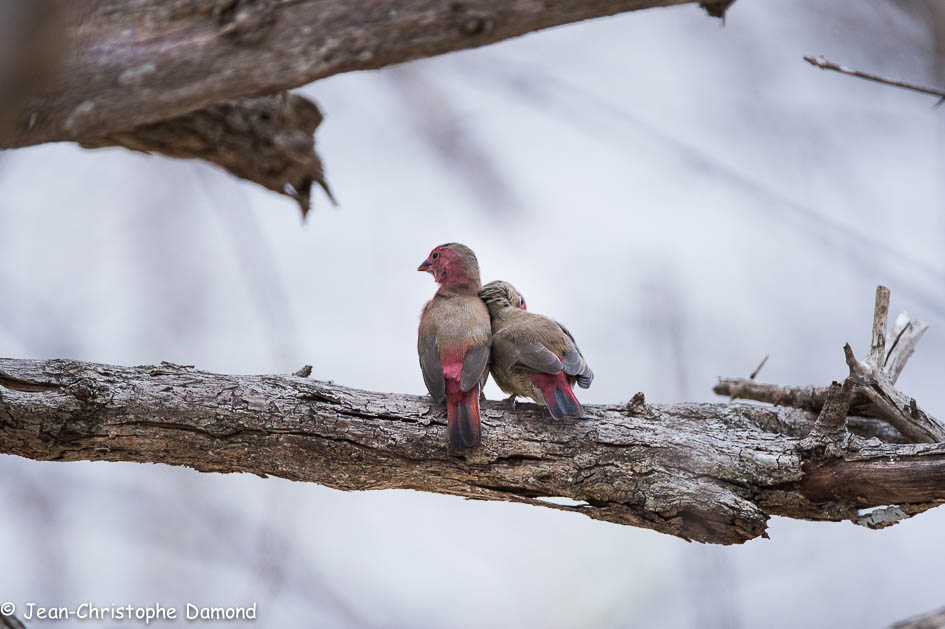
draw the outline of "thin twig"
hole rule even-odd
[[[819,68],[827,70],[833,70],[845,74],[905,89],[940,97],[941,99],[945,100],[945,91],[909,83],[859,71],[827,60],[822,56],[815,57],[811,56],[804,56],[804,60]]]
[[[750,374],[749,379],[754,380],[761,370],[766,363],[770,355],[768,353],[763,359],[753,372]]]

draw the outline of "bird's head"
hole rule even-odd
[[[478,292],[480,286],[480,273],[477,259],[473,251],[464,245],[456,243],[447,243],[434,248],[424,262],[416,270],[430,272],[437,283],[448,289],[454,289],[471,288]]]
[[[525,299],[510,283],[502,281],[494,281],[485,285],[478,295],[487,305],[492,314],[505,307],[519,308],[523,310],[527,310]]]

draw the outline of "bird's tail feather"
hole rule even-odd
[[[562,371],[557,374],[535,374],[532,378],[532,382],[541,392],[546,406],[554,419],[573,418],[581,418],[584,414],[583,408],[573,392],[566,373]]]
[[[479,398],[479,386],[475,386],[467,392],[458,392],[448,395],[447,406],[449,440],[454,449],[459,450],[471,449],[479,446],[481,441]]]

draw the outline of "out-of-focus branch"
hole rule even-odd
[[[940,97],[941,99],[945,100],[945,90],[937,89],[888,78],[860,71],[830,61],[821,56],[804,56],[804,60],[817,67],[823,69],[836,71],[847,75],[861,78],[909,90]]]
[[[54,79],[72,46],[75,34],[68,31],[67,25],[71,17],[65,0],[0,0],[0,137],[10,131],[15,119],[14,106],[47,89]],[[37,119],[28,117],[24,122],[29,126],[35,123]]]
[[[425,79],[421,73],[409,66],[401,66],[391,73],[394,83],[408,107],[408,122],[414,126],[445,165],[447,171],[465,183],[486,210],[513,210],[519,206],[515,193],[507,178],[478,140],[463,133],[463,128],[454,121],[457,115],[448,99],[434,82]]]
[[[935,611],[912,617],[894,624],[890,629],[941,629],[945,628],[945,607]]]
[[[182,115],[224,101],[277,93],[338,73],[383,67],[401,62],[489,44],[545,28],[623,12],[684,3],[693,0],[569,0],[547,3],[524,0],[378,0],[370,3],[327,0],[139,0],[99,0],[77,4],[67,30],[76,41],[74,52],[66,57],[54,83],[27,98],[5,104],[15,122],[0,131],[0,149],[47,142],[102,137]]]
[[[0,629],[26,629],[25,625],[14,615],[6,615],[0,614]]]
[[[628,11],[686,3],[694,0],[567,0],[548,4],[531,0],[405,0],[382,0],[368,3],[319,0],[164,0],[70,2],[66,0],[0,1],[0,150],[54,141],[76,141],[88,147],[117,146],[174,156],[204,158],[239,176],[296,199],[305,213],[309,204],[309,183],[318,182],[328,193],[319,159],[301,131],[310,127],[311,115],[292,116],[299,108],[278,106],[268,114],[277,128],[272,130],[263,116],[273,107],[258,97],[276,94],[337,73],[376,68],[496,42],[545,28]],[[11,29],[17,36],[4,38],[3,25],[23,15],[22,23],[43,26]],[[719,14],[730,1],[704,3],[711,14]],[[40,72],[31,62],[42,61]],[[275,131],[270,138],[260,131]]]
[[[148,153],[160,153],[171,157],[201,159],[220,166],[238,177],[252,181],[278,193],[289,196],[298,202],[304,217],[310,206],[310,191],[312,183],[318,183],[330,199],[334,201],[324,175],[322,163],[314,148],[314,132],[322,120],[322,114],[314,103],[297,94],[280,94],[215,104],[192,113],[151,124],[146,124],[98,138],[84,139],[80,142],[85,149],[118,146]]]

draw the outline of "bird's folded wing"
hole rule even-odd
[[[588,388],[592,382],[594,377],[593,373],[587,364],[573,336],[567,328],[559,322],[555,321],[557,325],[565,335],[568,348],[563,355],[561,359],[566,373],[570,375],[576,376],[578,385],[583,388]]]
[[[531,369],[544,373],[555,374],[561,372],[563,368],[562,361],[551,351],[538,340],[525,344],[521,345],[517,348],[519,353],[518,358],[519,363]]]
[[[442,367],[437,348],[435,336],[431,334],[420,338],[418,342],[418,350],[423,377],[429,393],[437,403],[443,403],[445,399],[445,384]]]
[[[474,346],[468,350],[464,358],[461,374],[460,385],[462,391],[469,391],[472,387],[481,382],[488,368],[490,355],[490,343],[487,342]]]

